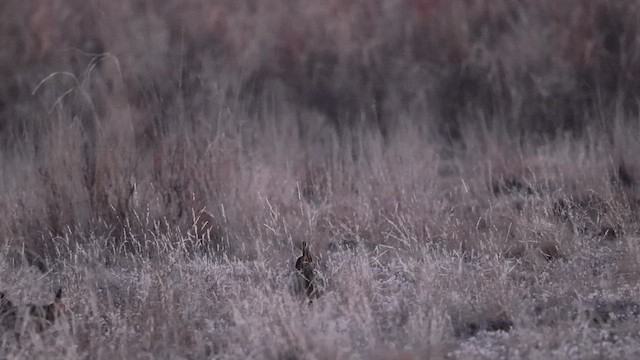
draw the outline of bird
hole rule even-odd
[[[50,326],[57,320],[63,316],[66,310],[66,306],[62,301],[62,290],[61,288],[57,290],[53,303],[43,305],[39,305],[29,304],[27,305],[31,318],[36,321],[36,328],[39,333]]]
[[[309,251],[306,241],[303,241],[302,248],[302,255],[298,257],[295,264],[295,268],[298,272],[298,276],[305,294],[309,299],[309,304],[313,303],[312,302],[311,298],[317,295],[315,291],[315,268],[313,263],[313,259]]]
[[[66,307],[62,300],[62,287],[56,291],[53,302],[42,305],[38,305],[30,303],[24,306],[15,306],[9,302],[0,305],[0,310],[6,307],[14,314],[12,321],[15,332],[15,338],[20,346],[21,336],[29,329],[38,333],[42,332],[54,324],[66,314]],[[12,325],[8,323],[6,325]]]

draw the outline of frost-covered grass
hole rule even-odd
[[[441,190],[435,178],[419,196],[407,187],[391,209],[375,209],[362,194],[357,198],[352,215],[346,215],[331,197],[315,204],[300,197],[287,215],[264,197],[261,221],[247,222],[244,235],[227,231],[214,240],[210,232],[198,242],[196,233],[175,231],[144,223],[145,216],[138,216],[140,224],[123,226],[120,233],[108,235],[98,224],[91,232],[75,228],[55,237],[43,235],[30,246],[46,243],[48,272],[44,275],[26,260],[34,249],[21,256],[20,242],[8,240],[3,253],[1,287],[16,304],[50,301],[55,288],[63,286],[72,327],[63,322],[41,334],[34,334],[17,347],[10,332],[5,333],[3,350],[7,357],[44,358],[152,358],[377,359],[465,358],[496,359],[634,358],[640,351],[638,264],[638,235],[634,219],[633,190],[612,183],[608,174],[601,176],[600,193],[596,186],[571,196],[564,190],[586,185],[578,170],[553,177],[550,160],[540,175],[522,175],[522,187],[514,187],[511,180],[500,193],[472,175],[462,175]],[[323,284],[322,296],[311,305],[290,291],[301,239],[309,239]],[[208,242],[235,248],[233,252],[195,244]],[[567,167],[576,165],[554,158]]]

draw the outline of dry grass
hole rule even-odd
[[[636,358],[640,352],[640,304],[639,187],[637,86],[640,82],[638,4],[633,1],[513,1],[509,0],[285,1],[35,1],[8,0],[0,8],[0,76],[0,146],[0,288],[15,305],[50,303],[52,291],[62,286],[71,316],[41,333],[26,334],[18,347],[10,330],[1,332],[1,358],[359,359]],[[310,243],[322,295],[310,305],[291,291],[301,241]]]

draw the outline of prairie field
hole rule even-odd
[[[0,8],[0,291],[19,309],[54,303],[54,294],[61,288],[66,311],[42,331],[24,326],[19,337],[0,311],[0,359],[406,359],[640,359],[640,2],[633,0],[211,0],[2,0]],[[297,289],[301,274],[295,269],[305,241],[315,266],[313,302]]]

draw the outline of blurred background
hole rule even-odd
[[[77,0],[3,0],[0,7],[0,228],[6,238],[23,239],[70,235],[76,228],[116,234],[124,227],[136,227],[127,219],[142,218],[157,229],[188,228],[205,216],[204,226],[218,248],[270,216],[266,208],[276,208],[293,225],[306,222],[294,213],[302,204],[317,209],[330,203],[332,215],[356,219],[369,209],[392,209],[415,200],[415,194],[434,191],[436,179],[455,182],[471,173],[489,192],[504,173],[523,173],[523,158],[553,144],[596,151],[590,173],[618,177],[632,184],[640,84],[640,3],[633,0],[532,0],[317,0],[145,0],[123,1]],[[322,221],[312,227],[298,226],[308,237],[323,229]]]

